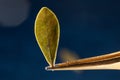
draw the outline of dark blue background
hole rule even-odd
[[[61,33],[59,48],[58,53],[61,48],[67,48],[71,50],[76,52],[78,54],[83,58],[93,56],[100,55],[106,53],[108,53],[120,50],[120,1],[118,0],[30,0],[31,5],[30,10],[30,12],[28,18],[21,24],[15,27],[6,27],[0,26],[0,80],[119,80],[120,78],[120,71],[104,71],[106,70],[100,71],[84,71],[80,74],[77,74],[71,71],[49,72],[44,70],[44,67],[48,65],[45,60],[40,50],[35,38],[34,33],[34,24],[35,18],[37,14],[41,7],[46,6],[52,10],[56,14],[58,18],[60,23]],[[58,56],[57,58],[57,62],[60,62]]]

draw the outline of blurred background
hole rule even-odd
[[[46,6],[52,10],[57,16],[59,20],[60,24],[61,32],[60,42],[58,51],[57,60],[56,64],[57,63],[61,62],[66,61],[65,59],[69,58],[68,55],[73,56],[78,59],[78,58],[82,58],[100,55],[105,54],[112,52],[119,51],[120,49],[120,1],[118,0],[0,0],[0,80],[119,80],[120,78],[120,71],[110,70],[82,71],[57,71],[51,72],[44,69],[48,65],[45,60],[36,41],[34,34],[34,22],[37,14],[41,7]],[[67,57],[62,57],[65,56]]]

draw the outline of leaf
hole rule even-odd
[[[41,9],[37,15],[35,22],[35,36],[38,44],[45,58],[49,65],[53,67],[55,63],[57,51],[59,40],[60,33],[60,29],[58,20],[56,16],[51,10],[46,7],[45,7],[41,8]]]

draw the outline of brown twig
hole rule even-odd
[[[81,59],[73,61],[66,62],[57,64],[53,67],[48,66],[47,68],[46,66],[46,70],[87,70],[102,69],[120,69],[120,68],[116,66],[118,66],[118,62],[120,66],[120,51],[117,52],[116,52],[104,55],[92,57],[83,59]]]

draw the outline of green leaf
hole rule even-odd
[[[56,16],[51,10],[46,7],[45,7],[41,8],[41,9],[38,14],[35,21],[35,36],[39,46],[46,60],[50,66],[54,66],[55,63],[57,50],[58,46],[60,33],[60,29],[58,20]]]

